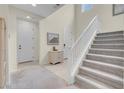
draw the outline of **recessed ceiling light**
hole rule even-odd
[[[33,8],[34,7],[38,6],[36,4],[32,4]]]
[[[28,16],[25,18],[29,19],[32,17]]]

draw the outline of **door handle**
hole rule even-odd
[[[19,49],[21,49],[21,45],[19,45]]]

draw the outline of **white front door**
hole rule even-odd
[[[33,42],[34,44],[33,39],[34,30],[33,32],[34,29],[33,28],[33,23],[26,21],[18,19],[17,22],[17,60],[19,63],[29,61],[33,61],[34,59],[33,60],[34,54],[33,56],[34,52],[33,54],[34,50],[33,52],[34,45]]]

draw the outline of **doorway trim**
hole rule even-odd
[[[1,65],[0,69],[1,73],[0,71],[0,80],[1,78],[0,83],[0,88],[5,88],[8,82],[7,83],[8,77],[8,67],[7,54],[8,50],[7,52],[7,44],[8,46],[7,41],[7,35],[6,26],[6,22],[5,18],[0,17],[1,23],[1,33],[0,31],[1,35],[0,37],[1,41],[0,42],[1,42],[0,46],[1,46],[0,52],[2,53],[0,54],[4,56],[0,56],[1,60],[0,58],[0,67]]]
[[[37,59],[33,61],[36,62],[39,64],[39,45],[40,47],[39,40],[40,42],[39,38],[40,40],[39,35],[39,22],[34,21],[27,19],[22,18],[20,17],[16,17],[16,22],[16,24],[19,19],[20,20],[33,23],[34,24],[37,26],[37,33],[36,31],[37,35],[37,51],[35,50],[37,53]],[[17,33],[18,35],[17,28],[18,30],[17,25],[17,23],[16,25],[16,32],[17,32],[16,35],[16,41],[17,43],[18,38],[18,36]],[[18,64],[21,64],[17,62],[18,61],[17,58],[17,54],[16,52],[16,57],[17,68],[18,70]],[[18,45],[16,44],[17,48],[16,46],[16,51],[18,49]]]

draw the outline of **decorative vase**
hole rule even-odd
[[[57,51],[58,50],[54,47],[56,46],[53,46],[53,51]]]

